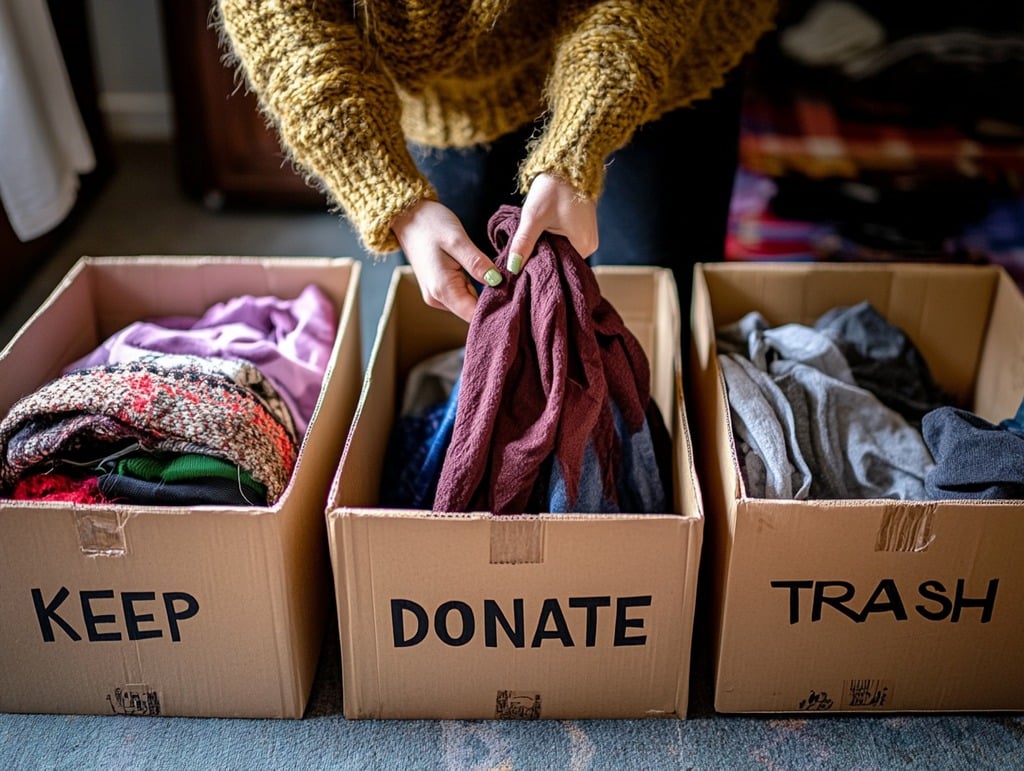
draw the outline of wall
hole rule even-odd
[[[86,0],[89,19],[100,107],[112,139],[116,141],[141,141],[170,140],[173,133],[173,112],[159,0]]]

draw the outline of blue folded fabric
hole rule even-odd
[[[565,483],[558,461],[552,464],[547,496],[549,511],[555,513],[655,513],[668,511],[658,457],[650,426],[651,410],[639,431],[630,434],[621,413],[613,403],[615,427],[621,445],[621,471],[616,484],[619,501],[618,506],[603,495],[602,475],[597,454],[589,443],[586,449],[577,499],[571,507],[567,499]]]

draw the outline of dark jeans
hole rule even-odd
[[[604,191],[598,203],[599,250],[589,259],[592,265],[648,265],[672,268],[678,288],[682,314],[684,352],[688,348],[690,295],[694,262],[718,261],[723,258],[730,200],[737,162],[742,80],[738,71],[727,86],[695,107],[679,109],[639,128],[630,143],[609,157]],[[524,146],[536,127],[529,126],[483,147],[443,150],[410,148],[419,167],[438,191],[440,201],[454,211],[478,246],[493,258],[495,252],[486,235],[486,223],[501,204],[521,205],[523,199],[516,191],[518,166],[524,155]]]

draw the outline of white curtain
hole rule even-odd
[[[45,0],[0,0],[0,200],[15,233],[22,242],[38,237],[57,226],[72,209],[78,194],[80,174],[93,170],[96,158],[76,103]]]

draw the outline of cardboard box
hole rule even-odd
[[[445,513],[377,508],[383,459],[407,372],[423,358],[464,344],[468,326],[450,314],[427,307],[408,268],[395,270],[373,349],[357,414],[331,493],[328,528],[338,607],[344,684],[344,713],[347,718],[586,718],[686,716],[690,646],[703,522],[681,393],[678,298],[670,271],[657,269],[597,268],[601,289],[640,341],[652,365],[652,393],[673,436],[674,513],[629,515],[589,514],[495,517],[488,513]],[[501,627],[500,614],[514,631]]]
[[[1021,503],[870,500],[794,501],[747,498],[738,464],[723,377],[717,361],[714,330],[755,309],[773,326],[790,322],[811,324],[826,310],[867,300],[892,323],[903,329],[921,350],[936,381],[962,406],[995,423],[1014,414],[1024,392],[1024,299],[1007,274],[1000,268],[938,265],[720,264],[699,266],[695,272],[693,353],[690,386],[698,418],[697,452],[709,523],[708,546],[716,644],[715,709],[725,712],[1020,710],[1024,703],[1024,507]]]
[[[244,293],[293,297],[312,281],[334,301],[340,326],[313,420],[304,437],[289,486],[273,507],[153,507],[0,501],[0,711],[300,718],[307,704],[330,611],[330,574],[322,511],[358,397],[361,365],[357,288],[360,264],[346,258],[82,258],[0,355],[0,411],[5,415],[15,401],[60,374],[60,370],[133,321],[159,315],[200,315],[214,304]]]

